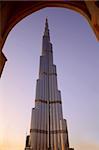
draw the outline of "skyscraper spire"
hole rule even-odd
[[[42,41],[43,39],[42,44],[42,53],[43,55],[47,53],[45,52],[52,51],[52,44],[50,42],[50,36],[49,32],[48,19],[46,17],[45,28],[43,37]]]
[[[45,30],[44,34],[45,36],[49,36],[49,28],[48,23],[48,19],[46,18],[45,26]]]
[[[25,150],[74,150],[69,148],[68,132],[67,128],[67,124],[65,119],[63,119],[62,106],[61,93],[59,89],[58,91],[57,76],[56,65],[53,64],[53,56],[52,45],[50,41],[49,30],[48,24],[48,20],[46,17],[44,36],[43,34],[42,47],[42,54],[40,57],[39,77],[37,80],[36,89],[35,106],[36,107],[32,109],[31,126],[30,131],[30,136],[27,136],[26,145],[26,146]]]

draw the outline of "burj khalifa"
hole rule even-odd
[[[69,147],[69,142],[67,124],[66,119],[63,118],[62,106],[61,93],[59,89],[58,90],[57,77],[57,71],[56,66],[53,62],[53,51],[52,44],[50,41],[50,36],[49,32],[48,19],[46,18],[44,34],[42,40],[42,53],[40,57],[39,76],[36,83],[36,91],[35,102],[35,106],[36,107],[32,108],[31,122],[30,129],[30,135],[29,135],[26,137],[26,141],[25,150],[74,150],[74,149]]]

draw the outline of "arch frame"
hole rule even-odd
[[[0,36],[0,76],[1,76],[5,63],[7,60],[2,51],[4,44],[9,33],[15,25],[19,22],[24,18],[29,15],[41,9],[49,7],[54,7],[70,9],[79,13],[86,18],[86,19],[92,28],[96,36],[97,40],[99,40],[99,7],[99,3],[95,4],[95,2],[91,1],[71,1],[28,1],[30,2],[24,1],[9,1],[11,2],[4,1],[6,2],[2,1],[0,3],[0,17],[1,23]]]

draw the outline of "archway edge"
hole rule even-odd
[[[99,39],[99,27],[97,22],[98,18],[96,16],[99,9],[96,7],[95,2],[75,1],[65,1],[67,2],[61,1],[48,1],[50,2],[42,1],[29,1],[31,2],[26,1],[22,2],[23,1],[18,2],[20,1],[7,2],[7,1],[5,2],[0,2],[1,6],[1,27],[0,44],[0,54],[2,54],[2,49],[6,39],[9,33],[14,26],[20,21],[27,16],[41,9],[49,7],[55,7],[66,8],[70,9],[79,13],[86,18],[89,23],[91,26],[97,38],[98,41]],[[6,19],[2,21],[3,16],[4,14]],[[95,9],[90,9],[89,7],[93,7],[97,9],[96,10],[96,12]],[[6,14],[6,9],[9,12],[7,13]],[[93,10],[95,11],[95,13],[94,14]],[[2,55],[3,57],[5,56],[3,55]],[[95,19],[92,18],[94,17]],[[2,23],[3,21],[3,25]]]
[[[21,5],[20,9],[17,11],[16,12],[14,16],[13,14],[9,20],[8,19],[7,25],[5,29],[5,31],[3,35],[2,39],[4,42],[3,41],[3,45],[4,43],[9,33],[14,26],[24,18],[29,15],[41,9],[48,7],[54,7],[67,8],[71,10],[76,11],[76,12],[82,14],[80,15],[84,16],[91,26],[95,33],[96,33],[95,28],[93,26],[91,19],[92,17],[85,3],[85,2],[70,1],[64,2],[60,1],[56,2],[57,1],[52,1],[46,2],[42,1],[40,2],[21,2],[22,5],[22,3],[26,4],[24,6],[26,7],[24,7]],[[14,3],[16,3],[16,7],[19,6],[20,6],[20,2],[11,2],[13,6]],[[96,36],[99,41],[99,38],[97,34]],[[8,4],[9,5],[10,5],[9,1]],[[90,1],[89,3],[91,3]],[[2,44],[2,48],[3,46]]]

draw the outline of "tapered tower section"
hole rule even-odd
[[[57,74],[56,65],[53,64],[53,52],[52,45],[50,41],[50,37],[48,24],[48,20],[46,19],[45,25],[45,29],[42,41],[42,54],[40,57],[39,77],[37,80],[36,87],[35,107],[35,108],[32,109],[32,113],[30,130],[30,134],[26,139],[26,143],[25,150],[74,150],[70,148],[69,147],[68,132],[67,128],[67,124],[65,119],[63,119],[62,106],[61,93],[58,89],[57,80]]]

